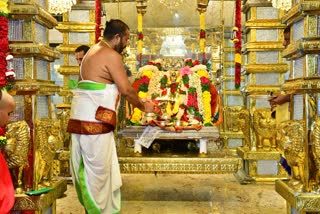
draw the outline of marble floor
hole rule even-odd
[[[234,175],[230,174],[154,174],[122,174],[123,183],[122,190],[122,209],[121,214],[274,214],[272,213],[282,214],[286,214],[286,202],[280,195],[275,192],[274,185],[266,184],[254,184],[242,185],[238,183]],[[78,201],[73,185],[70,183],[64,197],[58,199],[56,208],[57,214],[85,214],[84,210]]]

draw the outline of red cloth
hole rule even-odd
[[[15,198],[14,188],[13,186],[12,179],[6,162],[1,152],[0,153],[0,214],[5,214],[9,213],[14,204]]]

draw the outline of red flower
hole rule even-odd
[[[142,32],[139,32],[138,35],[138,40],[143,40],[144,36]]]
[[[4,126],[5,127],[0,127],[0,136],[5,136],[6,131],[6,127]]]
[[[165,90],[163,90],[161,95],[163,96],[167,95],[167,91]]]
[[[205,31],[201,29],[200,32],[200,38],[204,38],[202,39],[206,38],[206,32]]]
[[[193,66],[200,65],[200,61],[199,60],[195,60],[193,63]]]
[[[199,79],[201,80],[201,84],[209,84],[210,83],[209,79],[203,76]]]
[[[189,94],[188,97],[187,106],[189,107],[194,106],[192,107],[196,107],[196,109],[198,109],[197,102],[197,97],[193,95]]]
[[[188,118],[186,112],[187,111],[185,111],[181,118],[181,122],[182,121],[188,122]]]
[[[146,76],[143,76],[140,80],[141,84],[149,84],[150,80],[150,78]]]
[[[141,85],[141,79],[139,79],[135,81],[132,85],[132,86],[136,92],[139,90],[139,86]]]

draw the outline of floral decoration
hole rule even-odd
[[[100,29],[101,21],[101,0],[96,0],[95,3],[95,39],[96,43],[99,42],[99,39],[101,35],[101,27]]]
[[[157,70],[162,70],[163,69],[162,66],[161,62],[156,60],[157,61],[152,62],[154,61],[150,61],[146,64],[148,65],[152,65],[157,67],[159,69]]]
[[[137,74],[137,76],[133,84],[132,85],[134,89],[138,94],[139,97],[142,98],[147,98],[148,96],[148,92],[149,88],[150,80],[154,74],[155,74],[159,71],[157,67],[152,65],[147,65],[145,66],[140,68]],[[130,123],[138,125],[140,124],[140,121],[142,117],[142,111],[136,107],[134,107],[133,113],[130,119]]]
[[[141,68],[138,73],[135,81],[133,84],[133,88],[137,91],[140,98],[150,98],[158,101],[165,100],[165,105],[161,107],[161,111],[157,116],[156,120],[163,120],[162,117],[164,113],[169,117],[170,121],[182,121],[189,125],[201,124],[205,126],[219,125],[222,121],[220,112],[221,111],[219,95],[210,81],[206,66],[201,64],[198,60],[186,59],[185,62],[186,66],[176,71],[172,70],[166,71],[159,71],[155,65],[147,65]],[[129,122],[132,125],[142,125],[146,123],[143,119],[143,112],[135,108]]]
[[[197,66],[195,65],[200,65],[200,61],[198,60],[193,60],[190,58],[188,58],[184,60],[185,64],[185,66],[192,67]]]
[[[0,130],[0,146],[4,146],[7,142],[7,139],[5,135],[6,132],[5,127],[1,127]]]
[[[8,1],[6,0],[0,0],[0,88],[1,88],[5,87],[7,82],[6,80],[6,76],[7,64],[6,57],[8,54],[8,49],[9,45],[8,40],[8,18],[7,20],[8,14]]]
[[[241,42],[242,44],[241,37],[241,0],[236,0],[235,5],[235,26],[233,29],[234,36],[233,37],[233,41],[235,45],[235,88],[238,89],[240,88],[241,78]]]

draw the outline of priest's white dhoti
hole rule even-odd
[[[121,201],[120,188],[122,184],[114,137],[113,129],[109,130],[109,124],[96,119],[97,111],[99,107],[107,108],[110,112],[115,111],[118,98],[118,88],[114,85],[105,85],[105,88],[94,90],[97,83],[85,81],[85,85],[93,85],[93,88],[87,89],[77,89],[73,91],[74,95],[72,102],[70,119],[68,129],[72,133],[71,154],[71,170],[73,181],[75,185],[79,199],[89,214],[94,214],[98,213],[107,214],[120,213]]]

